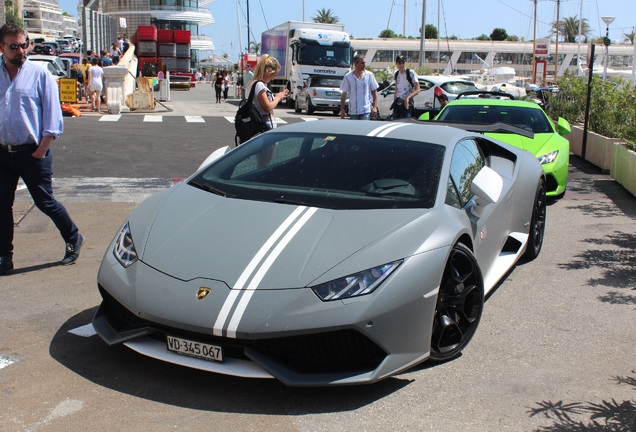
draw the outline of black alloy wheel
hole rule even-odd
[[[459,242],[453,248],[446,266],[438,295],[432,331],[430,360],[437,361],[444,361],[455,357],[466,347],[476,331],[482,314],[484,302],[484,291],[482,275],[475,258],[469,248]]]
[[[530,225],[528,243],[523,257],[528,260],[533,260],[538,256],[541,250],[544,238],[546,219],[546,193],[545,180],[541,178],[538,185],[533,206],[532,216]]]

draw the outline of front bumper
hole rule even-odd
[[[344,301],[320,302],[310,289],[278,290],[256,290],[235,337],[229,337],[225,331],[216,336],[213,327],[224,299],[231,290],[209,280],[178,281],[138,261],[127,270],[105,258],[98,277],[100,291],[103,301],[94,318],[93,325],[102,339],[110,345],[122,343],[141,354],[188,367],[235,376],[258,378],[274,377],[289,386],[315,386],[371,383],[385,378],[424,360],[429,356],[430,332],[436,297],[423,294],[423,288],[416,289],[391,287],[390,280],[371,295]],[[224,362],[212,362],[180,355],[166,350],[166,335],[221,346],[224,353]],[[203,284],[212,287],[212,293],[203,301],[196,301],[195,290]],[[421,287],[421,279],[414,277],[412,282]],[[400,296],[400,292],[413,293],[409,296]]]

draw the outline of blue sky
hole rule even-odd
[[[422,16],[422,0],[367,0],[363,1],[341,0],[249,0],[251,39],[260,41],[260,34],[266,29],[290,20],[311,20],[319,8],[331,9],[350,34],[358,38],[376,38],[382,30],[388,27],[399,34],[405,29],[406,35],[416,36],[419,30]],[[497,27],[504,28],[508,34],[529,39],[533,38],[533,0],[426,0],[426,22],[438,26],[438,16],[440,36],[453,35],[467,39],[490,33]],[[623,34],[631,31],[636,24],[636,1],[630,0],[560,0],[559,18],[579,16],[582,4],[584,18],[588,19],[594,35],[605,34],[605,26],[600,16],[616,16],[616,20],[610,25],[610,39],[621,40]],[[229,53],[231,59],[236,59],[241,49],[241,38],[243,47],[247,47],[246,0],[240,0],[237,19],[237,0],[216,0],[205,6],[211,10],[216,23],[201,28],[201,32],[211,36],[216,47],[215,54]],[[537,0],[537,37],[544,37],[549,34],[551,23],[556,20],[556,0]],[[60,8],[72,15],[77,15],[77,0],[60,0]],[[438,13],[438,2],[441,6]]]

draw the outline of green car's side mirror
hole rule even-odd
[[[423,121],[429,121],[430,119],[430,113],[428,112],[424,112],[426,113],[421,114],[418,120]]]
[[[571,132],[571,128],[569,123],[566,119],[559,117],[558,120],[557,125],[558,133],[562,136],[563,136],[570,133]]]

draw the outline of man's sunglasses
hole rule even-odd
[[[17,52],[18,48],[23,48],[21,49],[25,50],[29,47],[29,43],[27,42],[20,44],[4,44],[8,46],[9,46],[10,49]]]

